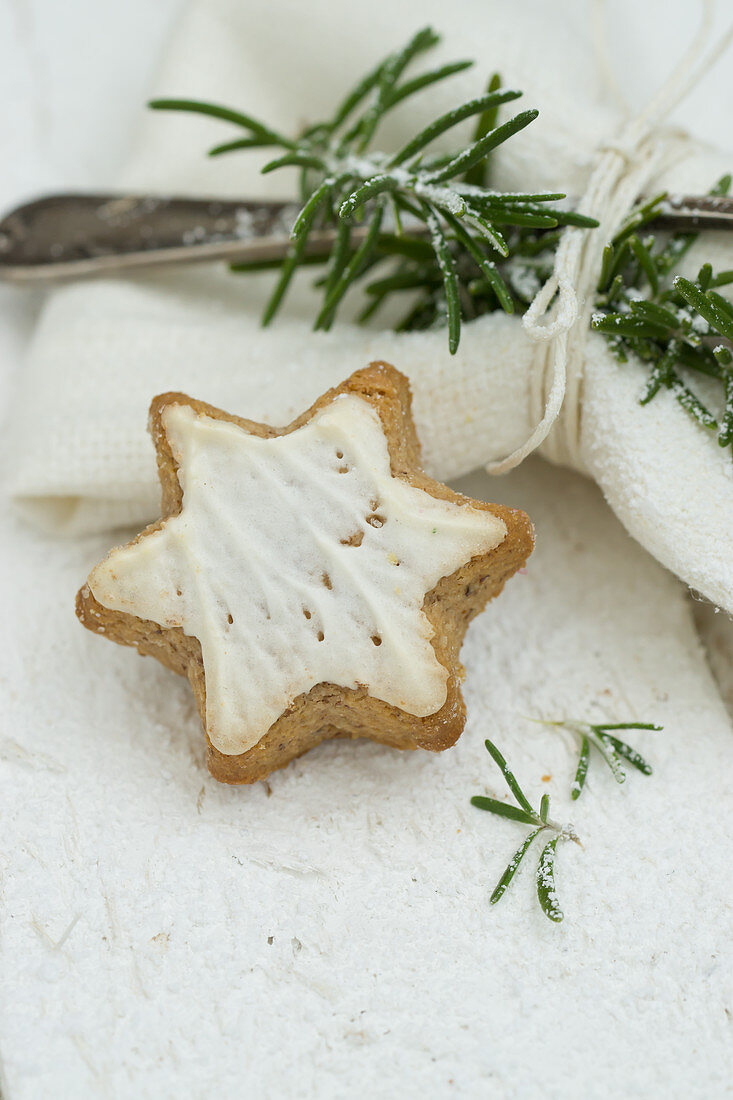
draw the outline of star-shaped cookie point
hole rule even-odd
[[[208,738],[210,771],[225,782],[254,782],[326,738],[365,736],[399,748],[444,749],[458,738],[466,719],[459,684],[458,651],[468,622],[526,559],[532,547],[531,527],[524,513],[464,498],[421,472],[407,380],[388,364],[373,364],[322,397],[294,423],[280,430],[234,417],[181,394],[165,394],[152,401],[151,422],[163,492],[163,518],[128,545],[114,550],[94,569],[77,599],[78,616],[89,628],[153,656],[190,679]]]

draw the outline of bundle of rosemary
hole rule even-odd
[[[390,298],[406,296],[410,303],[395,328],[406,331],[446,326],[451,354],[459,347],[461,322],[498,309],[521,315],[551,272],[562,227],[570,225],[592,229],[599,223],[556,204],[567,198],[563,192],[500,192],[490,188],[490,154],[537,118],[537,110],[524,110],[499,125],[499,108],[521,97],[520,91],[503,88],[498,73],[491,76],[485,93],[443,113],[393,154],[372,148],[381,121],[396,107],[424,89],[469,68],[474,62],[461,60],[406,78],[408,66],[440,41],[431,27],[418,31],[403,48],[383,59],[352,88],[327,120],[311,124],[293,138],[240,111],[197,100],[160,98],[149,104],[154,109],[200,113],[238,126],[244,135],[212,147],[210,156],[270,147],[283,151],[261,169],[264,174],[283,168],[298,168],[302,206],[293,226],[291,247],[285,260],[232,264],[233,272],[252,272],[279,266],[280,276],[261,319],[266,326],[276,316],[296,270],[307,263],[326,267],[315,283],[323,293],[314,328],[329,329],[346,294],[357,283],[364,283],[367,300],[358,319],[366,323]],[[644,231],[661,210],[667,193],[638,205],[605,250],[592,327],[607,336],[619,361],[633,354],[651,367],[648,387],[641,400],[646,404],[663,388],[671,389],[685,409],[707,428],[718,429],[721,447],[733,442],[733,307],[716,291],[733,280],[733,270],[716,273],[705,263],[695,283],[672,275],[698,235],[681,233],[659,243]],[[715,378],[723,387],[725,411],[719,422],[690,384],[689,373]],[[432,150],[435,142],[469,118],[476,118],[471,142],[449,152]],[[309,252],[309,235],[327,226],[335,230],[335,245],[329,253]],[[725,176],[712,193],[726,194],[732,180]]]
[[[423,89],[470,67],[472,61],[458,61],[405,80],[408,65],[440,40],[433,30],[425,27],[400,50],[384,59],[347,94],[329,119],[309,126],[292,139],[244,113],[206,102],[160,98],[149,105],[155,109],[201,113],[239,126],[246,135],[213,147],[209,155],[218,156],[244,149],[278,147],[284,152],[263,167],[264,174],[286,167],[299,169],[302,206],[291,231],[292,245],[262,319],[267,325],[277,313],[296,269],[306,262],[324,263],[326,272],[318,281],[324,297],[314,328],[328,330],[349,287],[366,278],[369,301],[361,316],[366,321],[392,293],[419,292],[399,327],[408,330],[446,323],[451,353],[459,346],[461,320],[498,308],[511,312],[526,305],[533,285],[551,266],[557,236],[536,236],[564,225],[594,227],[598,222],[552,204],[565,198],[564,193],[494,191],[487,186],[489,153],[528,126],[538,116],[538,110],[524,110],[497,126],[498,108],[521,97],[522,92],[502,88],[498,74],[491,77],[486,93],[442,114],[393,154],[371,148],[379,125],[390,111]],[[433,142],[469,118],[477,119],[471,143],[451,152],[432,153]],[[312,230],[328,226],[336,229],[335,246],[329,255],[308,255],[308,240]],[[232,265],[234,271],[249,272],[280,263],[260,263]],[[510,271],[505,265],[512,255],[524,262]]]

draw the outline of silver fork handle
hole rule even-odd
[[[47,283],[147,266],[222,260],[263,262],[282,259],[289,245],[289,233],[299,208],[294,203],[263,201],[236,201],[144,195],[62,194],[45,197],[17,208],[0,221],[0,278],[19,284]],[[327,252],[331,245],[331,234],[312,234],[311,252]]]
[[[20,284],[41,284],[147,266],[220,260],[255,263],[282,260],[290,246],[289,233],[299,208],[296,203],[259,200],[227,200],[143,195],[85,194],[60,194],[42,198],[15,209],[0,222],[0,279]],[[714,196],[683,196],[669,199],[654,226],[674,230],[733,229],[733,200]],[[328,254],[334,242],[334,231],[329,229],[310,233],[307,250],[309,256]],[[352,237],[356,244],[366,230],[356,226]]]

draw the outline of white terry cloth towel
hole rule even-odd
[[[145,429],[148,403],[155,392],[176,389],[254,419],[284,424],[323,390],[373,359],[387,359],[410,376],[427,470],[449,479],[504,456],[527,438],[539,416],[532,402],[541,354],[518,319],[496,314],[466,325],[458,355],[449,357],[444,331],[401,335],[339,323],[329,335],[310,332],[315,302],[306,277],[273,327],[263,333],[258,322],[273,276],[234,276],[208,267],[73,285],[55,292],[45,309],[20,386],[13,419],[11,491],[26,513],[50,530],[80,533],[145,522],[156,516],[158,495],[153,455]],[[590,334],[586,343],[579,448],[570,459],[595,478],[624,526],[660,561],[719,606],[733,611],[733,469],[729,454],[664,391],[646,409],[639,406],[647,369],[635,362],[620,367],[601,336]],[[455,15],[436,0],[424,0],[419,17],[445,34],[434,60],[476,57],[479,65],[390,114],[379,140],[390,149],[440,111],[484,89],[487,73],[498,68],[507,83],[525,89],[525,104],[539,106],[541,117],[494,156],[497,188],[551,188],[582,196],[598,149],[624,127],[601,76],[586,2],[506,4],[501,0],[462,0]],[[287,131],[325,114],[360,73],[416,31],[413,0],[383,0],[351,6],[335,28],[331,0],[305,4],[284,0],[203,0],[189,8],[156,85],[160,94],[205,98],[241,107]],[[229,131],[212,120],[141,112],[140,142],[121,186],[140,191],[283,197],[293,194],[295,180],[286,173],[260,178],[261,156],[243,152],[211,163],[203,152]],[[649,185],[704,192],[732,164],[733,158],[677,140],[678,160]],[[703,255],[719,267],[731,266],[730,238],[707,236],[688,260],[693,271]]]
[[[683,587],[632,541],[586,478],[533,459],[503,480],[475,474],[460,484],[467,492],[523,507],[534,517],[540,539],[527,568],[471,626],[463,651],[468,725],[458,745],[442,754],[402,753],[367,742],[329,742],[253,788],[218,785],[204,770],[204,740],[187,683],[158,664],[89,634],[73,619],[72,592],[108,545],[108,536],[54,541],[0,524],[0,592],[6,621],[17,624],[3,671],[14,688],[2,694],[3,839],[0,1034],[8,1098],[46,1097],[337,1098],[350,1089],[363,1096],[619,1099],[640,1096],[704,1100],[725,1095],[731,1079],[733,807],[729,766],[733,734],[697,642]],[[482,745],[487,735],[502,749],[532,801],[550,793],[554,818],[573,823],[583,843],[559,846],[556,885],[566,919],[554,926],[538,907],[534,878],[537,856],[521,866],[506,896],[493,908],[487,899],[528,829],[471,807],[473,794],[507,795],[501,777]],[[627,735],[655,768],[648,778],[631,769],[622,787],[595,757],[580,801],[569,801],[578,747],[573,739],[528,719],[561,717],[658,722],[665,730]]]

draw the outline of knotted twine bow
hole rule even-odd
[[[538,343],[538,362],[530,383],[530,410],[537,424],[527,440],[504,459],[486,465],[491,474],[507,473],[542,445],[542,453],[553,462],[583,470],[580,441],[584,357],[595,288],[606,243],[612,239],[633,206],[659,172],[681,160],[694,146],[687,132],[662,126],[671,111],[684,99],[733,40],[733,23],[713,49],[707,51],[712,29],[715,0],[703,0],[702,18],[696,37],[660,89],[640,114],[625,124],[616,140],[599,145],[589,183],[578,205],[578,211],[599,221],[599,227],[591,231],[567,228],[558,247],[553,272],[524,314],[523,323],[528,335]],[[598,11],[604,0],[597,0]]]

